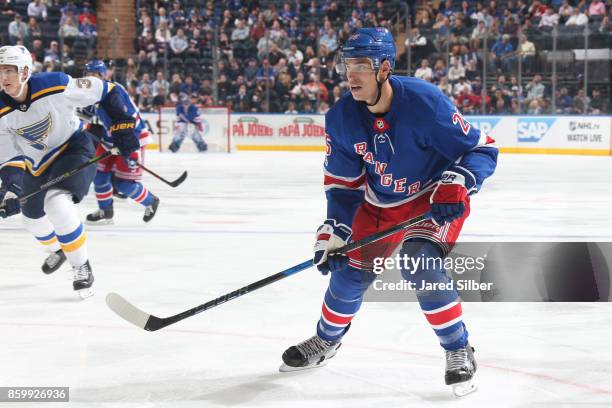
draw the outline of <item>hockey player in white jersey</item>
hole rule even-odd
[[[17,197],[35,191],[48,181],[89,161],[94,155],[94,147],[90,135],[82,130],[82,123],[75,114],[76,108],[88,106],[101,101],[113,85],[94,77],[74,79],[63,73],[43,73],[32,76],[32,57],[24,46],[5,46],[0,48],[0,149],[0,216],[6,217],[22,212],[24,225],[50,253],[42,267],[44,273],[53,273],[67,259],[74,271],[73,288],[83,298],[90,296],[94,279],[88,256],[86,236],[75,204],[80,202],[87,193],[95,174],[95,166],[91,166],[21,203]],[[122,113],[122,107],[108,108],[113,118],[112,141],[125,158],[140,147],[138,139],[134,136],[134,119]],[[106,99],[105,104],[116,103]]]
[[[176,114],[177,116],[175,130],[175,135],[172,142],[169,147],[172,152],[176,152],[179,150],[182,143],[187,136],[190,136],[193,141],[200,152],[205,152],[208,148],[202,136],[203,128],[199,112],[197,107],[190,99],[188,95],[181,93],[179,102],[176,107]]]

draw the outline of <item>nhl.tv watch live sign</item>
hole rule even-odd
[[[467,118],[475,127],[481,129],[495,138],[500,147],[502,152],[519,153],[583,154],[600,155],[608,155],[612,154],[611,137],[611,118],[606,116],[489,116],[473,116]]]

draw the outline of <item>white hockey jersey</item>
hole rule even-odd
[[[114,85],[94,77],[75,78],[59,73],[44,73],[33,75],[29,81],[29,91],[25,102],[20,104],[5,93],[0,91],[0,169],[5,166],[11,166],[25,168],[35,176],[42,174],[58,155],[67,148],[67,142],[74,133],[82,127],[82,123],[75,113],[76,108],[91,105],[103,98]]]

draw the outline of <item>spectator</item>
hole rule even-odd
[[[159,27],[164,23],[165,23],[167,27],[170,23],[170,19],[169,21],[166,11],[167,10],[163,7],[159,7],[157,11],[157,14],[154,19],[154,23],[155,27]]]
[[[78,20],[79,24],[82,24],[85,18],[89,19],[89,20],[93,25],[97,25],[97,19],[95,14],[89,2],[83,2],[83,7],[81,11],[78,15]],[[150,20],[149,16],[146,17]]]
[[[138,83],[137,88],[137,92],[139,92],[140,93],[145,86],[149,88],[150,91],[152,83],[152,82],[148,73],[143,73],[141,79]]]
[[[599,89],[595,88],[592,92],[592,97],[590,101],[590,113],[595,114],[605,114],[610,113],[608,106],[610,105],[606,98],[603,98]]]
[[[519,38],[518,54],[521,59],[522,64],[523,68],[528,72],[532,72],[534,67],[535,57],[536,52],[535,45],[530,41],[529,41],[525,35],[520,35]]]
[[[244,84],[239,86],[238,91],[233,97],[233,110],[240,112],[248,112],[250,109],[250,97],[247,92],[247,88]]]
[[[335,52],[338,47],[337,37],[335,32],[333,28],[329,28],[319,39],[319,43],[327,46],[328,50],[333,53],[334,52]]]
[[[583,14],[577,6],[573,11],[571,16],[568,19],[565,24],[567,26],[584,26],[588,24],[588,18],[584,13]]]
[[[79,30],[81,37],[89,39],[93,38],[97,36],[97,30],[95,25],[90,21],[88,17],[84,17],[82,24],[79,26]]]
[[[243,19],[239,19],[236,24],[236,28],[232,31],[231,36],[231,40],[234,41],[244,41],[248,39],[249,37],[249,27],[247,27],[245,22]]]
[[[183,9],[181,9],[181,2],[175,1],[172,5],[172,9],[168,16],[171,22],[171,26],[175,28],[182,27],[186,24],[187,21],[185,13]]]
[[[598,16],[604,16],[606,13],[606,8],[605,3],[601,0],[592,0],[590,4],[588,9],[588,13],[589,17]]]
[[[574,104],[573,99],[571,95],[570,96],[567,87],[563,87],[557,91],[556,100],[556,105],[557,113],[562,113],[566,114],[571,113]]]
[[[28,36],[31,41],[42,38],[42,31],[40,27],[36,18],[34,17],[30,17],[28,23]]]
[[[526,101],[531,109],[531,102],[535,100],[538,101],[543,100],[544,95],[545,87],[541,82],[541,77],[538,73],[533,77],[532,81],[527,84],[525,88],[527,91]]]
[[[464,87],[459,95],[457,99],[457,106],[463,114],[473,114],[476,106],[477,106],[478,98],[466,87]]]
[[[153,97],[150,92],[150,89],[148,85],[144,85],[140,90],[138,96],[138,107],[141,112],[149,112],[153,111]]]
[[[569,0],[563,0],[563,3],[559,9],[559,13],[561,20],[561,22],[565,23],[570,18],[573,13],[574,8],[569,4]]]
[[[449,68],[448,73],[448,80],[452,83],[454,83],[458,81],[461,77],[465,77],[466,76],[466,72],[464,67],[460,64],[460,60],[456,58],[453,62],[453,65]]]
[[[409,48],[416,61],[419,61],[427,57],[428,51],[428,39],[423,35],[421,33],[418,27],[414,27],[411,32],[412,35],[408,36],[405,41],[405,45],[407,49]]]
[[[155,38],[161,51],[165,50],[166,44],[171,40],[171,35],[169,30],[167,26],[167,21],[161,21],[156,30],[155,34]]]
[[[297,114],[298,112],[296,109],[296,105],[294,101],[289,101],[288,104],[287,110],[283,113],[288,114]]]
[[[161,88],[158,88],[157,92],[153,98],[152,105],[152,107],[156,110],[157,110],[162,107],[165,106],[168,101],[167,98],[167,94],[168,94],[165,88],[163,87],[159,87]]]
[[[8,26],[9,37],[9,41],[11,45],[15,45],[19,41],[23,44],[27,43],[28,39],[28,29],[27,25],[23,22],[20,14],[16,13],[13,20]]]
[[[460,77],[458,82],[454,85],[453,90],[452,96],[457,97],[462,93],[465,88],[469,91],[467,92],[472,92],[472,88],[470,84],[467,82],[465,77]]]
[[[63,23],[60,27],[58,34],[60,38],[67,38],[78,37],[80,33],[75,18],[71,16],[67,16]]]
[[[611,27],[609,21],[609,16],[605,15],[603,18],[598,29],[600,33],[606,34],[610,34],[611,30],[612,32]]]
[[[574,106],[573,113],[580,114],[586,114],[591,108],[590,104],[591,100],[588,96],[586,96],[583,88],[580,88],[577,93],[576,97],[574,99]]]
[[[277,65],[280,60],[280,59],[285,58],[286,60],[286,55],[279,50],[277,44],[273,43],[271,45],[270,51],[267,57],[268,61],[269,61],[270,65],[275,66]]]
[[[40,38],[36,38],[32,41],[32,45],[29,50],[32,56],[36,58],[37,61],[41,62],[44,60],[45,52],[42,41]]]
[[[508,72],[512,71],[512,64],[515,59],[513,47],[509,40],[510,38],[506,33],[495,42],[491,48],[490,58],[489,60],[493,70]]]
[[[443,77],[439,79],[441,80],[437,86],[446,96],[452,96],[452,92],[453,88],[451,84],[449,83],[448,78],[449,77]]]
[[[191,75],[187,75],[184,82],[180,86],[180,92],[178,93],[185,93],[188,95],[194,95],[198,93],[199,89],[199,88],[198,84],[194,82],[193,78]]]
[[[552,7],[548,7],[545,13],[540,20],[539,24],[538,25],[539,28],[547,28],[545,27],[551,28],[558,25],[559,21],[559,15],[555,13]]]
[[[58,43],[57,41],[51,41],[50,44],[49,48],[45,50],[45,52],[43,61],[47,59],[47,58],[51,58],[52,61],[58,61],[59,63],[60,57],[60,52],[59,48]]]
[[[186,49],[188,48],[189,44],[187,37],[186,37],[182,28],[179,28],[174,36],[171,37],[169,44],[171,50],[174,56],[182,56]]]
[[[440,59],[437,59],[433,69],[433,80],[434,82],[438,82],[441,78],[447,76],[447,72],[446,65],[443,59],[439,58]]]
[[[429,60],[425,57],[421,62],[421,66],[416,71],[414,75],[417,78],[425,80],[431,82],[431,81],[433,77],[433,71],[429,66]]]
[[[33,17],[38,20],[42,20],[47,21],[47,10],[46,6],[42,0],[34,0],[29,3],[27,9],[27,13],[28,17]]]

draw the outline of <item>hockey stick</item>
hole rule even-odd
[[[138,162],[138,166],[148,173],[155,177],[161,181],[174,188],[175,188],[184,182],[188,175],[187,171],[184,171],[177,179],[173,181],[169,181],[165,179],[151,170],[147,168],[143,165],[139,163]]]
[[[117,293],[109,293],[106,297],[106,303],[111,310],[124,319],[142,329],[149,331],[156,331],[170,325],[239,297],[309,268],[313,265],[312,258],[299,264],[228,293],[210,301],[175,315],[163,318],[158,317],[145,312],[133,305]],[[404,229],[415,225],[429,218],[429,213],[405,221],[385,230],[346,245],[335,251],[332,255],[344,254],[396,233]]]
[[[147,168],[141,163],[137,163],[139,167],[156,178],[174,188],[175,188],[184,182],[188,174],[185,170],[177,179],[173,181],[169,181]],[[103,140],[95,134],[90,133],[97,142],[102,144],[107,149],[111,147],[109,143]]]
[[[43,191],[45,191],[81,171],[87,167],[107,158],[108,157],[114,154],[118,154],[119,153],[118,149],[114,148],[98,156],[92,158],[88,161],[71,170],[64,173],[52,179],[47,182],[42,184],[35,190],[19,198],[21,204],[25,203],[28,199],[37,194]],[[5,211],[4,209],[0,207],[0,218],[4,215]]]

